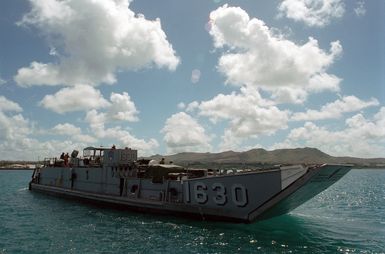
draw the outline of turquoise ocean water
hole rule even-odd
[[[29,192],[27,187],[32,171],[0,171],[0,253],[178,253],[385,253],[385,170],[368,170],[353,170],[333,186],[289,214],[272,219],[248,225],[186,220],[187,219],[136,213],[109,209]]]

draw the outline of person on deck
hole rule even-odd
[[[67,152],[64,156],[64,164],[67,168],[68,166],[69,155]]]

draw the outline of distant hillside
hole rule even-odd
[[[303,164],[301,163],[309,164],[332,163],[347,163],[356,165],[358,167],[385,167],[385,158],[378,158],[368,159],[349,157],[333,157],[315,148],[276,149],[278,150],[269,151],[259,148],[261,149],[254,149],[243,152],[228,151],[219,153],[191,153],[193,152],[175,154],[166,156],[160,155],[156,155],[149,157],[152,159],[159,160],[164,157],[168,161],[172,161],[179,164]]]

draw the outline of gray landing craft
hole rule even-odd
[[[137,160],[137,150],[127,149],[116,149],[88,147],[84,149],[84,153],[82,159],[77,157],[78,152],[74,150],[67,166],[63,161],[52,159],[46,159],[43,166],[34,170],[30,184],[31,190],[65,197],[104,204],[146,212],[153,212],[187,217],[249,223],[287,213],[304,203],[336,182],[350,170],[351,166],[347,165],[332,165],[328,164],[308,166],[301,165],[276,167],[266,170],[222,170],[190,169],[171,164],[160,164],[147,160]]]

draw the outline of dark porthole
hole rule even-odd
[[[137,191],[138,187],[138,185],[133,185],[130,190],[131,193],[135,193]]]

